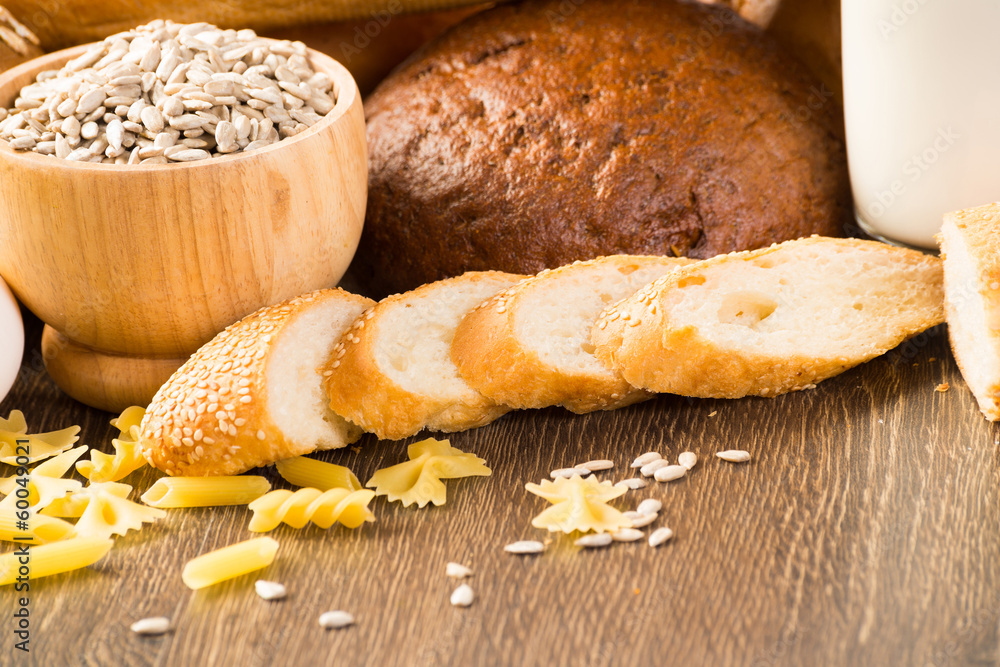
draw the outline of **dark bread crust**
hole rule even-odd
[[[395,291],[476,269],[528,273],[606,254],[670,254],[702,258],[814,234],[840,236],[849,215],[850,198],[840,110],[836,102],[823,96],[821,84],[765,34],[725,8],[667,0],[586,0],[565,17],[566,0],[501,5],[467,20],[421,50],[392,74],[367,101],[370,178],[367,219],[359,253],[359,268],[375,290]]]

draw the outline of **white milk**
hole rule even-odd
[[[1000,200],[1000,2],[993,0],[841,0],[845,113],[850,174],[858,221],[869,232],[889,240],[917,246],[937,247],[933,237],[945,212]]]

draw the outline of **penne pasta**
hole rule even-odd
[[[244,475],[227,477],[165,477],[158,480],[141,496],[141,500],[149,506],[161,508],[177,508],[247,504],[270,491],[270,484],[265,477]]]
[[[268,536],[252,539],[213,551],[193,559],[186,564],[182,573],[182,580],[189,588],[196,590],[261,569],[272,564],[279,546],[278,542]]]
[[[276,467],[280,476],[295,486],[313,488],[324,491],[336,488],[345,488],[351,490],[359,490],[363,488],[358,479],[351,470],[345,467],[301,456],[277,461]]]
[[[20,520],[15,511],[3,510],[0,514],[0,541],[4,541],[34,545],[58,541],[72,537],[76,535],[75,527],[70,523],[61,519],[31,512],[27,521],[28,528],[25,530],[19,526]]]
[[[90,565],[104,557],[113,545],[113,540],[109,538],[75,537],[68,539],[29,548],[27,555],[14,551],[0,556],[0,586],[14,583],[20,577],[26,577],[30,580],[79,569]]]
[[[367,507],[376,493],[369,490],[353,491],[341,488],[324,491],[312,488],[304,488],[294,492],[286,490],[276,490],[254,501],[248,506],[254,513],[248,528],[255,532],[267,532],[284,523],[298,529],[302,528],[311,521],[322,528],[328,528],[336,522],[353,529],[375,518]]]

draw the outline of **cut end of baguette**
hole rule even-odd
[[[347,325],[373,301],[338,289],[314,292],[259,311],[229,327],[196,352],[155,395],[140,428],[140,441],[148,463],[168,474],[189,476],[232,475],[317,449],[345,446],[360,436],[360,430],[329,411],[324,396],[319,368]]]
[[[943,292],[940,260],[924,254],[871,241],[811,237],[752,251],[722,256],[678,269],[603,312],[591,333],[596,355],[605,365],[620,371],[631,384],[654,391],[701,397],[736,398],[748,395],[771,396],[805,388],[888,351],[907,338],[943,321]]]
[[[964,379],[974,395],[985,418],[991,421],[1000,420],[1000,202],[946,214],[938,237],[944,262],[945,308],[951,347]]]
[[[355,321],[334,349],[324,370],[326,391],[332,410],[383,439],[402,439],[425,429],[452,432],[485,425],[509,411],[508,406],[498,404],[476,391],[463,380],[451,359],[450,350],[455,331],[462,318],[478,304],[524,277],[500,272],[470,272],[457,277],[432,283],[406,293],[392,296],[380,302]]]
[[[467,315],[456,332],[451,351],[452,357],[464,379],[478,391],[497,402],[519,409],[542,408],[558,404],[576,413],[618,408],[651,397],[650,393],[630,386],[618,372],[607,368],[594,357],[589,334],[597,317],[603,309],[664,274],[694,261],[684,258],[617,255],[572,264],[552,270],[546,270],[503,291]]]

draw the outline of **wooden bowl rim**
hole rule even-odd
[[[60,169],[100,169],[124,173],[133,172],[163,171],[172,172],[193,169],[202,169],[256,158],[272,152],[290,148],[301,141],[307,141],[332,126],[344,117],[360,95],[356,82],[350,73],[340,62],[324,53],[307,47],[308,58],[313,67],[330,75],[333,80],[337,96],[334,108],[318,122],[298,135],[280,140],[274,144],[249,152],[243,152],[192,162],[140,165],[122,165],[72,161],[39,154],[33,151],[18,151],[11,148],[6,140],[0,138],[0,158],[6,159],[44,161],[37,164]],[[6,88],[13,80],[30,73],[33,81],[39,72],[59,68],[68,61],[90,48],[104,42],[92,42],[43,55],[23,63],[0,74],[0,101],[7,98]],[[285,41],[262,37],[272,42]]]

